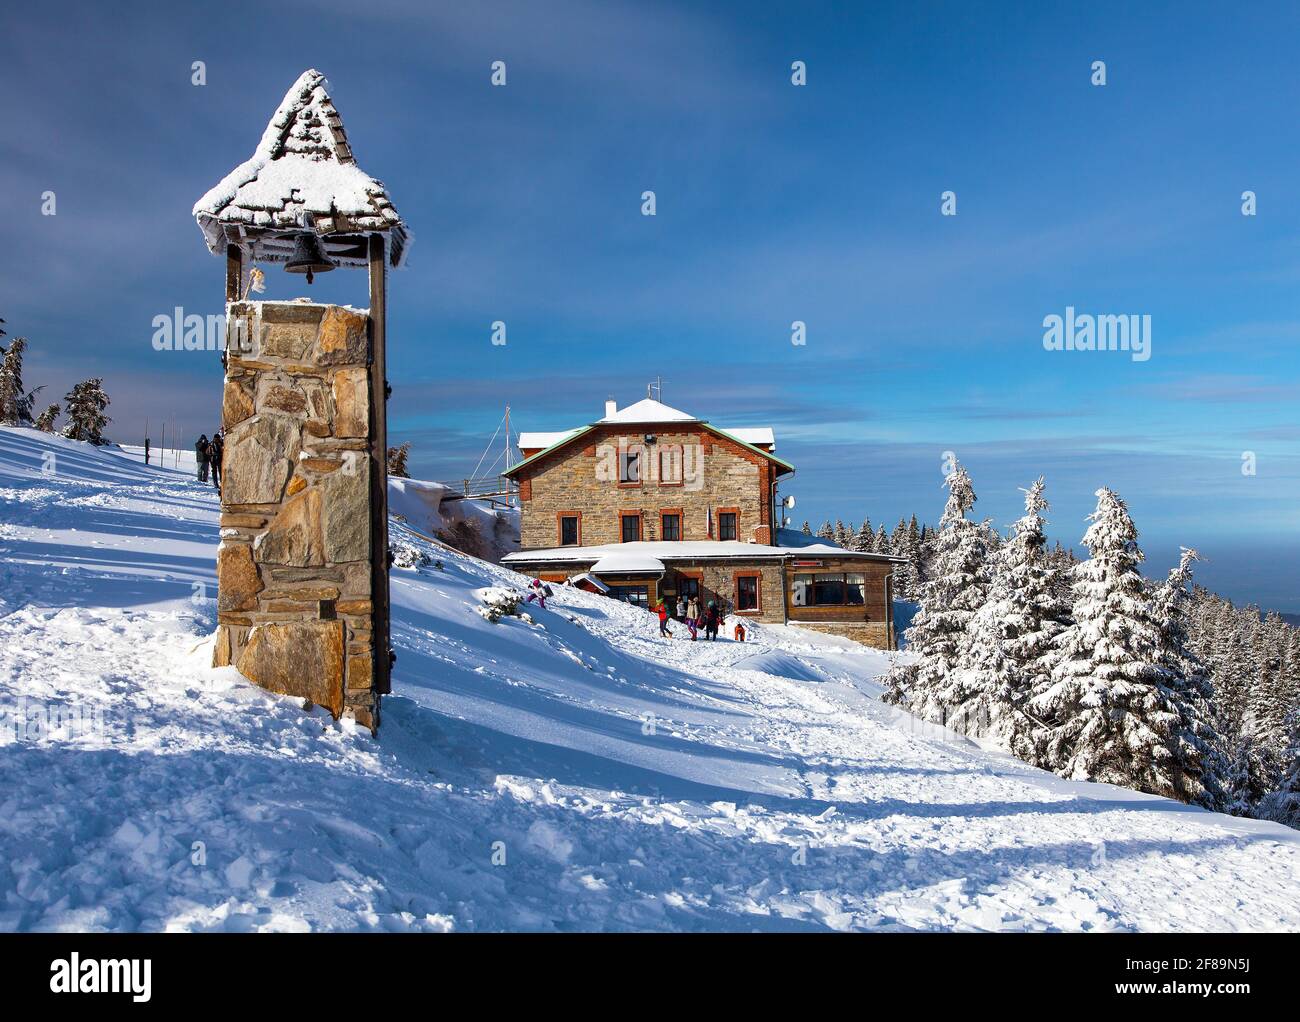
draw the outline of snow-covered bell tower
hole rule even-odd
[[[381,695],[390,690],[386,450],[385,308],[387,268],[401,266],[411,240],[383,185],[358,168],[323,75],[310,69],[291,87],[264,132],[255,153],[199,200],[193,211],[211,252],[225,255],[227,328],[224,367],[221,543],[218,552],[218,620],[214,664],[229,665],[268,690],[303,697],[377,731]],[[307,279],[342,266],[369,271],[369,310],[310,302],[248,300],[266,281],[259,265],[278,263]]]

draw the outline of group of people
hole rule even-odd
[[[676,602],[676,619],[684,623],[690,634],[690,640],[697,641],[699,630],[703,630],[707,640],[716,641],[720,627],[724,622],[726,614],[713,600],[709,600],[702,611],[698,597],[681,596]],[[541,609],[545,609],[547,598],[553,596],[552,588],[539,578],[532,578],[528,584],[525,603],[537,603]],[[673,633],[669,626],[672,615],[667,604],[661,598],[652,609],[658,615],[660,636],[673,638]],[[738,619],[735,623],[733,634],[735,641],[744,642],[746,638],[745,624]]]
[[[202,434],[195,445],[197,468],[197,481],[207,482],[210,474],[216,490],[220,495],[221,485],[222,459],[224,443],[224,430],[218,429],[210,440]]]
[[[706,640],[715,641],[725,615],[718,607],[715,601],[709,600],[702,612],[698,597],[694,596],[688,597],[680,596],[676,604],[676,619],[684,623],[690,634],[691,641],[697,641],[699,629],[703,629]],[[672,615],[664,601],[660,600],[654,609],[658,616],[661,636],[670,638],[674,635],[669,626],[669,621]],[[745,634],[743,623],[736,621],[735,640],[744,642]]]

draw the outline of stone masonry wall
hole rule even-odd
[[[218,551],[218,621],[214,665],[233,665],[253,682],[272,691],[306,698],[339,716],[347,714],[374,731],[379,723],[379,696],[375,690],[372,630],[369,335],[367,314],[344,307],[293,302],[241,302],[228,306],[227,362],[223,406],[224,446],[220,545]]]
[[[885,650],[891,650],[896,648],[893,636],[887,622],[827,622],[817,623],[805,621],[790,621],[794,626],[826,634],[839,635],[870,647]]]

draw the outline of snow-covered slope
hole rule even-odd
[[[888,663],[884,655],[786,628],[756,626],[747,645],[660,640],[650,614],[586,593],[558,589],[548,608],[492,624],[477,613],[479,589],[521,584],[514,573],[426,544],[437,564],[393,573],[397,672],[379,740],[209,666],[217,508],[211,489],[111,448],[99,450],[28,431],[0,429],[0,751],[0,929],[1038,929],[1293,929],[1300,925],[1300,834],[1269,824],[1224,817],[1116,788],[1062,781],[881,705],[872,679]]]

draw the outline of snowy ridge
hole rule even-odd
[[[754,625],[751,644],[662,641],[648,612],[559,586],[547,607],[493,624],[476,612],[478,589],[523,586],[518,574],[423,542],[396,523],[393,534],[438,562],[393,572],[394,635],[399,657],[379,741],[295,700],[268,695],[210,662],[217,510],[212,488],[119,452],[7,427],[0,430],[0,710],[0,929],[363,929],[785,929],[1176,930],[1293,929],[1300,925],[1300,834],[1276,825],[1228,817],[1118,788],[1062,780],[881,704],[876,681],[889,656],[785,627]],[[56,709],[77,711],[67,727],[33,727]]]

